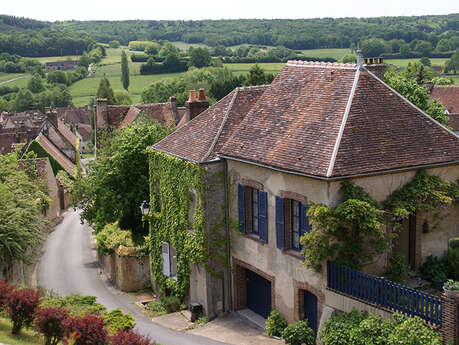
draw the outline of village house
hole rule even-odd
[[[459,86],[455,85],[433,85],[430,89],[430,94],[432,99],[435,99],[441,102],[445,108],[447,113],[450,118],[448,124],[453,130],[457,135],[459,132]]]
[[[182,284],[181,279],[189,279],[188,301],[202,304],[206,315],[213,316],[225,311],[234,311],[262,327],[271,310],[276,309],[291,322],[306,318],[314,332],[333,311],[369,310],[390,317],[388,310],[332,290],[325,266],[320,273],[303,266],[300,237],[312,229],[305,211],[311,203],[336,207],[340,202],[341,181],[350,181],[363,188],[378,202],[384,201],[392,192],[410,182],[420,169],[454,183],[459,177],[459,138],[451,131],[434,120],[383,82],[384,65],[381,59],[365,59],[364,63],[353,64],[289,61],[270,85],[238,88],[164,139],[150,148],[151,232],[152,236],[162,229],[157,228],[173,211],[161,206],[173,196],[189,207],[191,216],[201,204],[206,218],[205,231],[209,232],[224,219],[221,233],[227,236],[227,267],[219,266],[221,279],[207,272],[208,262],[195,263],[185,257],[190,249],[176,240],[182,235],[192,243],[194,234],[179,224],[169,224],[168,233],[158,240],[166,243],[167,255],[161,258],[167,267],[162,272]],[[393,244],[393,251],[404,254],[407,262],[414,270],[430,255],[441,255],[448,247],[448,239],[459,236],[459,208],[453,207],[436,222],[435,230],[425,231],[425,224],[434,224],[432,215],[421,212],[404,220],[400,234]],[[164,173],[171,166],[191,166],[202,172],[203,183],[201,191],[193,190],[197,183],[171,191],[167,185],[172,183]],[[380,276],[386,268],[391,251],[364,267],[365,271]],[[177,271],[177,262],[188,262],[190,275],[170,274]],[[179,243],[184,252],[173,248],[173,243]],[[190,190],[191,196],[178,195],[184,190]],[[190,217],[189,224],[197,224],[197,218]],[[154,252],[151,260],[159,260]],[[438,320],[440,308],[436,309]]]
[[[78,66],[78,61],[76,60],[66,60],[64,61],[47,62],[46,61],[45,66],[46,73],[57,70],[72,70],[77,68]]]

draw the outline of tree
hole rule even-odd
[[[109,80],[104,76],[101,80],[96,94],[98,99],[99,98],[103,98],[107,99],[107,103],[112,105],[117,103],[116,102],[116,101],[113,90],[111,87]]]
[[[109,40],[109,44],[108,42],[110,48],[119,48],[120,46],[120,42],[117,40],[111,40],[110,42]]]
[[[189,62],[190,66],[194,66],[198,68],[209,66],[211,61],[211,57],[210,52],[205,48],[201,48],[200,47],[196,48],[190,49],[190,60]]]
[[[129,87],[130,82],[129,77],[129,70],[127,57],[125,52],[123,49],[121,56],[121,79],[123,86],[123,87],[127,92]]]
[[[348,54],[344,56],[342,60],[343,63],[356,63],[357,59],[356,60],[356,55],[354,54]]]
[[[129,95],[126,91],[115,91],[115,96],[116,104],[121,105],[128,105],[132,104],[132,101]]]
[[[40,293],[37,289],[27,288],[25,289],[20,289],[14,290],[7,295],[7,304],[6,302],[7,309],[7,313],[13,322],[12,334],[19,334],[23,326],[28,326],[32,323],[34,314],[39,307],[40,299]]]
[[[56,70],[48,73],[47,78],[48,83],[53,84],[62,84],[66,85],[67,83],[67,75],[64,71]]]
[[[126,331],[120,330],[112,336],[110,338],[110,344],[113,345],[153,345],[154,343],[147,337],[140,334],[133,330],[128,330]]]
[[[442,38],[444,39],[439,40],[436,46],[436,50],[441,52],[450,51],[454,49],[453,46],[453,44],[451,40],[447,38]]]
[[[74,332],[76,333],[76,340],[74,345],[106,345],[108,342],[108,333],[104,325],[104,321],[103,317],[96,315],[91,314],[87,314],[81,317],[68,318],[65,323],[68,333],[70,334]]]
[[[145,48],[144,53],[151,56],[155,56],[157,55],[159,50],[157,44],[152,44],[150,45],[149,45]]]
[[[410,48],[409,44],[401,44],[400,48],[399,52],[400,50],[400,55],[403,57],[408,57],[408,56],[410,53]]]
[[[129,229],[136,233],[143,233],[147,231],[142,224],[139,206],[143,200],[148,199],[149,191],[149,175],[148,156],[145,148],[152,145],[171,133],[171,129],[149,119],[142,119],[129,127],[115,133],[108,139],[102,140],[97,161],[90,163],[87,177],[77,184],[73,193],[76,203],[83,209],[82,218],[95,225],[96,231],[100,231],[105,225],[119,220],[119,224],[122,229]]]
[[[424,56],[429,56],[433,49],[432,43],[428,41],[418,41],[415,47],[415,51],[419,52]]]
[[[180,51],[179,49],[169,42],[166,42],[161,48],[159,51],[159,56],[161,57],[165,57],[169,55],[170,54],[179,55]]]
[[[91,63],[91,59],[87,54],[83,54],[79,59],[78,62],[78,66],[80,66],[88,68],[89,64]]]
[[[250,68],[246,83],[248,84],[246,85],[261,85],[266,83],[266,79],[264,71],[258,64],[256,64]]]
[[[429,67],[431,66],[431,62],[429,58],[427,57],[422,57],[419,61],[425,66]]]
[[[383,53],[385,53],[391,50],[389,47],[387,42],[382,39],[378,38],[371,38],[366,40],[362,41],[360,46],[362,51],[363,56],[368,57],[377,57],[381,55]]]
[[[33,108],[35,104],[34,98],[31,92],[27,89],[20,89],[20,90],[16,95],[16,97],[13,104],[13,109],[18,112],[33,109]]]
[[[43,85],[41,76],[37,73],[34,73],[32,77],[29,81],[27,87],[32,93],[38,93],[44,90],[44,86]]]
[[[45,308],[40,308],[34,315],[34,325],[36,330],[44,335],[45,339],[45,345],[57,345],[63,338],[65,334],[66,329],[65,325],[67,320],[69,317],[68,313],[66,309],[61,307],[49,307]]]

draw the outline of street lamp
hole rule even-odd
[[[140,207],[142,215],[145,216],[147,216],[148,215],[150,211],[150,207],[149,203],[145,200],[144,200],[141,205]]]

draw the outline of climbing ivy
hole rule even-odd
[[[323,262],[328,259],[352,268],[360,269],[362,265],[376,254],[381,253],[388,248],[389,241],[398,235],[394,233],[390,233],[384,230],[384,225],[387,219],[394,221],[398,224],[405,218],[419,210],[431,212],[450,205],[459,198],[459,182],[451,183],[444,181],[438,176],[429,175],[423,170],[419,170],[412,181],[393,192],[380,206],[364,189],[348,181],[342,182],[340,190],[342,201],[337,207],[331,208],[322,204],[315,204],[310,207],[307,214],[313,229],[301,238],[303,246],[302,253],[305,258],[305,265],[317,271],[321,270]]]
[[[223,223],[212,225],[206,234],[206,221],[204,205],[204,191],[206,187],[204,181],[204,168],[200,165],[187,161],[153,150],[149,150],[150,160],[150,192],[151,208],[149,217],[150,225],[150,248],[152,272],[154,280],[163,294],[167,292],[183,299],[189,290],[190,267],[188,263],[203,264],[212,274],[212,269],[208,263],[210,257],[214,258],[215,253],[224,253],[224,240],[219,234]],[[177,256],[177,279],[167,277],[162,274],[162,241],[167,241],[175,248]],[[189,220],[189,213],[192,197],[192,190],[197,196],[192,225]]]

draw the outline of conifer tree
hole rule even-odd
[[[104,75],[104,78],[100,80],[99,86],[97,92],[97,98],[103,98],[107,99],[107,103],[110,104],[116,104],[116,100],[112,89],[109,81]]]
[[[127,57],[123,49],[121,57],[121,79],[123,86],[123,88],[127,91],[128,91],[129,83],[130,83],[129,76],[129,71]]]

